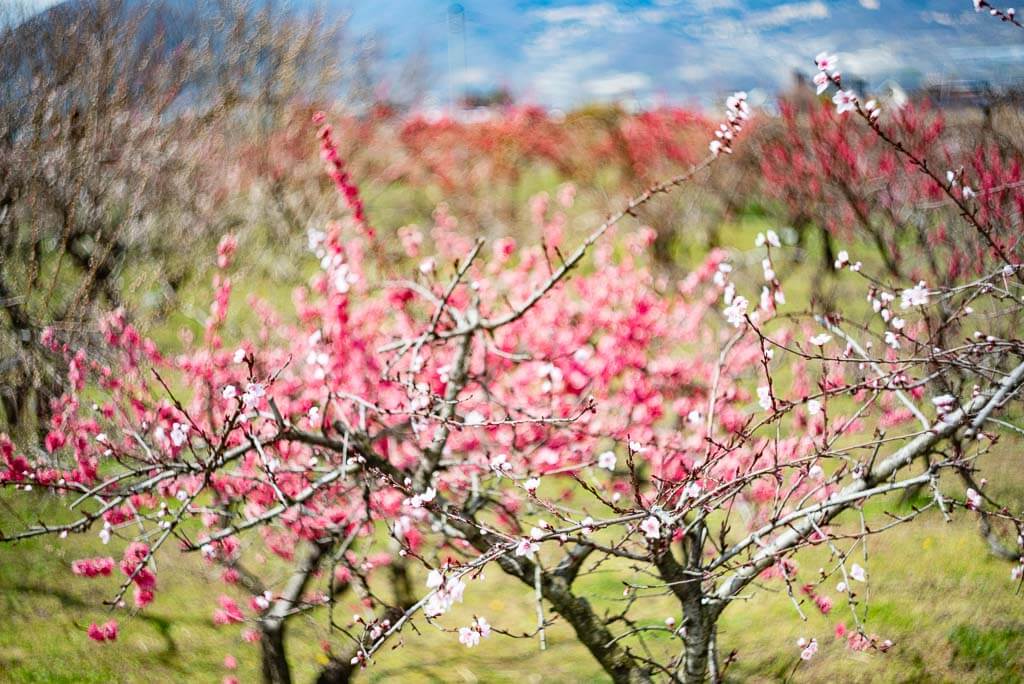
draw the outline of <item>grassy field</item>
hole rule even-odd
[[[1006,563],[989,556],[971,520],[962,514],[950,525],[934,514],[870,541],[868,629],[896,642],[888,655],[852,653],[830,635],[837,621],[850,622],[847,607],[838,601],[829,618],[807,609],[808,622],[802,622],[778,582],[727,612],[719,634],[724,655],[736,650],[735,664],[726,673],[730,681],[957,681],[1000,682],[1024,681],[1024,609]],[[85,637],[84,626],[107,618],[101,604],[115,590],[117,578],[90,580],[73,577],[67,568],[72,559],[102,550],[91,537],[61,541],[48,539],[0,549],[0,680],[16,682],[79,682],[220,681],[225,654],[233,654],[239,662],[238,677],[244,682],[257,680],[258,650],[241,640],[239,626],[216,628],[211,618],[213,599],[224,591],[214,572],[195,557],[164,556],[159,567],[160,587],[155,604],[133,619],[120,615],[122,635],[117,644],[95,645]],[[564,624],[548,629],[548,650],[541,652],[536,639],[513,639],[496,634],[472,651],[460,645],[455,636],[419,621],[420,636],[408,631],[401,649],[387,653],[365,674],[368,681],[436,682],[601,681],[605,679],[590,656],[574,642]],[[512,632],[528,631],[534,623],[534,607],[529,590],[493,569],[483,582],[471,583],[467,592],[487,592],[493,599],[474,603],[494,624]],[[319,647],[323,614],[293,624],[289,642],[298,681],[309,681],[322,657]],[[581,579],[580,591],[598,605],[613,608],[622,593],[621,576],[609,570]],[[796,638],[816,636],[823,647],[813,662],[799,664]],[[470,622],[468,609],[461,607],[441,620],[449,629]],[[820,561],[809,554],[801,560],[801,577],[811,577]],[[4,504],[0,522],[6,529],[13,517],[31,514]],[[653,650],[673,647],[663,637],[647,642]],[[50,507],[57,503],[40,496],[39,506]]]
[[[831,635],[839,620],[851,624],[848,607],[839,600],[828,618],[810,608],[803,623],[778,581],[728,611],[719,631],[722,656],[736,652],[725,678],[731,681],[889,681],[1024,682],[1024,601],[1009,578],[1010,565],[989,555],[971,517],[961,512],[950,525],[932,513],[868,542],[870,576],[867,630],[896,643],[888,655],[853,653]],[[108,619],[101,603],[116,589],[118,578],[87,580],[70,575],[70,560],[105,551],[95,537],[37,540],[16,546],[0,545],[0,682],[133,682],[174,681],[217,682],[229,672],[222,664],[227,653],[236,657],[241,682],[257,681],[258,649],[243,642],[239,626],[216,628],[211,621],[215,598],[225,591],[215,572],[196,557],[164,553],[158,567],[160,586],[155,603],[135,618],[118,613],[122,635],[115,644],[94,644],[84,636],[87,624]],[[418,620],[419,635],[407,631],[401,649],[387,653],[364,674],[367,681],[434,682],[575,682],[606,681],[595,662],[573,639],[566,625],[557,623],[547,631],[548,649],[541,652],[536,639],[515,639],[494,635],[472,651],[460,645],[455,636]],[[484,592],[491,600],[471,602],[494,625],[513,632],[530,631],[536,621],[531,591],[493,569],[483,582],[470,583],[466,593]],[[323,656],[320,646],[326,616],[314,614],[292,622],[288,645],[298,681],[310,681]],[[1015,507],[1024,506],[1024,477],[1019,470],[1019,449],[1009,442],[995,458],[999,475],[989,477]],[[581,579],[578,590],[599,606],[613,610],[622,595],[621,574],[606,567]],[[43,511],[56,509],[58,501],[38,494],[36,499],[0,497],[0,529],[8,531]],[[181,326],[198,329],[205,310],[205,284],[195,285],[195,301],[153,333],[163,344],[173,346]],[[811,292],[823,293],[808,265],[787,269],[789,302],[804,302]],[[755,233],[768,225],[763,218],[750,217],[721,231],[725,243],[749,250]],[[822,649],[813,661],[801,664],[796,638],[817,637]],[[808,581],[825,562],[824,551],[801,556],[801,580]],[[250,290],[287,307],[289,285],[268,286]],[[440,621],[449,629],[469,623],[471,611],[461,606]],[[647,640],[651,649],[676,651],[680,645],[661,636]],[[667,601],[648,615],[651,624],[660,624],[673,610]],[[234,301],[244,328],[245,298],[241,295]],[[890,512],[906,505],[891,499],[883,505]],[[342,603],[347,612],[358,607]]]

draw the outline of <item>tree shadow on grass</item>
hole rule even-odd
[[[180,670],[179,649],[171,634],[172,619],[155,614],[147,613],[137,613],[134,618],[152,626],[163,642],[163,648],[154,655],[161,663]],[[11,593],[25,594],[55,598],[64,609],[92,609],[94,605],[69,592],[56,588],[39,585],[23,583],[8,585]],[[178,623],[184,622],[178,619]]]

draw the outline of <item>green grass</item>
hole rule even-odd
[[[870,599],[866,606],[868,630],[896,643],[888,655],[853,653],[831,636],[838,621],[851,625],[849,609],[826,582],[825,592],[837,600],[830,617],[804,605],[807,621],[803,622],[778,581],[765,583],[764,590],[728,609],[719,627],[722,658],[736,652],[725,676],[731,681],[965,682],[1021,681],[1024,665],[1024,610],[1006,564],[989,555],[970,518],[960,513],[951,525],[931,514],[869,541]],[[222,662],[228,653],[239,659],[238,677],[245,683],[258,680],[258,647],[242,642],[240,626],[216,628],[211,618],[217,595],[232,592],[200,558],[165,551],[158,560],[159,589],[155,603],[134,618],[117,610],[122,635],[116,644],[94,644],[84,636],[88,623],[110,619],[102,603],[115,592],[119,578],[83,579],[72,576],[68,566],[74,558],[113,552],[91,535],[62,541],[49,538],[0,547],[0,682],[218,682],[227,673]],[[574,640],[570,627],[558,619],[547,631],[548,649],[540,652],[537,639],[513,639],[496,634],[472,651],[460,645],[454,635],[419,620],[401,636],[401,648],[384,652],[364,678],[377,682],[586,682],[607,680],[588,653]],[[494,568],[467,588],[467,602],[439,621],[450,630],[469,623],[475,610],[497,627],[516,633],[532,631],[536,621],[532,591]],[[290,310],[291,287],[307,270],[297,258],[290,279],[275,279],[267,266],[239,261],[226,344],[258,324],[245,298],[253,292],[285,312]],[[792,310],[800,309],[812,297],[835,301],[861,286],[855,277],[818,276],[818,247],[812,235],[802,259],[783,249],[778,265]],[[184,288],[175,315],[150,331],[163,349],[181,349],[181,328],[200,338],[210,296],[208,272]],[[319,643],[326,636],[324,612],[291,621],[288,646],[297,681],[310,681],[324,658]],[[601,610],[615,610],[621,603],[623,566],[611,564],[581,578],[576,589]],[[761,253],[751,249],[756,232],[778,226],[764,216],[751,214],[720,229],[722,244],[749,252],[751,269],[759,274]],[[0,530],[10,531],[38,513],[55,512],[57,502],[44,496],[14,498],[0,494]],[[1016,453],[1009,453],[996,462],[995,493],[1015,496],[1019,508],[1023,482]],[[659,598],[645,606],[639,618],[643,624],[658,624],[679,610],[672,602]],[[828,566],[827,550],[819,549],[800,556],[800,582],[813,581],[818,567]],[[822,646],[818,656],[808,664],[799,662],[798,637],[816,637]],[[660,634],[645,641],[654,652],[676,653],[681,645]],[[553,187],[558,179],[545,177],[518,188],[521,201],[537,190]],[[269,240],[253,230],[242,250],[269,252]],[[849,316],[864,316],[868,307],[860,295],[850,300]],[[338,608],[342,616],[361,610],[355,598],[345,596]],[[871,515],[900,509],[896,501],[870,503]],[[271,565],[268,576],[283,577],[284,567]],[[583,226],[579,214],[569,225]]]
[[[1024,668],[1024,612],[1006,563],[989,556],[970,519],[961,514],[949,525],[933,514],[868,542],[869,595],[866,608],[868,630],[896,643],[886,655],[851,652],[831,635],[838,620],[851,624],[849,609],[826,582],[823,590],[837,601],[829,617],[804,604],[807,622],[801,620],[779,581],[770,581],[752,598],[728,609],[719,628],[723,656],[735,651],[735,661],[728,669],[729,681],[778,681],[792,675],[794,681],[1020,681]],[[62,540],[42,539],[0,548],[0,680],[16,682],[74,682],[219,681],[224,674],[223,659],[229,652],[239,660],[238,675],[243,682],[258,679],[258,648],[241,640],[241,626],[215,627],[211,619],[215,598],[223,592],[242,597],[220,582],[215,571],[193,555],[163,554],[158,561],[159,590],[154,604],[133,618],[118,610],[122,633],[116,644],[94,644],[85,637],[86,625],[109,618],[102,604],[116,589],[118,578],[82,579],[69,574],[70,560],[107,551],[93,535]],[[369,681],[435,682],[606,681],[593,659],[573,640],[570,628],[559,620],[547,630],[548,650],[539,652],[537,639],[514,639],[495,634],[472,651],[460,645],[455,636],[419,620],[402,635],[400,649],[385,651],[366,675]],[[467,602],[439,621],[448,630],[469,623],[474,612],[485,615],[495,625],[516,634],[533,630],[535,608],[530,590],[491,567],[484,579],[468,583]],[[292,621],[288,645],[298,681],[310,681],[323,658],[318,644],[325,635],[326,613]],[[610,565],[580,579],[576,588],[601,610],[614,610],[621,600],[624,574]],[[9,530],[17,519],[57,504],[41,494],[37,500],[0,503],[0,529]],[[801,555],[799,582],[810,581],[829,561],[823,548]],[[657,599],[642,608],[642,624],[656,624],[678,611],[668,599]],[[813,661],[798,664],[798,637],[817,637],[822,649]],[[680,645],[661,635],[645,642],[655,652],[674,652]],[[341,616],[360,609],[354,599],[346,596],[337,608]]]

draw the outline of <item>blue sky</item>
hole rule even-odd
[[[809,70],[813,56],[822,49],[837,51],[843,72],[862,77],[872,86],[891,78],[909,87],[927,80],[982,79],[1000,83],[1024,77],[1024,36],[1020,30],[973,10],[970,0],[810,0],[741,2],[737,0],[650,0],[586,2],[531,0],[461,0],[465,17],[465,70],[456,53],[454,78],[464,87],[507,85],[526,99],[554,106],[568,106],[591,100],[636,98],[642,105],[661,100],[705,102],[731,90],[758,88],[770,93],[789,83],[794,68]],[[350,8],[354,29],[378,33],[387,54],[402,54],[418,46],[432,56],[435,84],[448,83],[448,2],[424,0],[334,0],[333,4]],[[436,89],[441,99],[447,92],[447,86]]]
[[[375,36],[386,59],[396,63],[418,50],[430,57],[430,89],[438,105],[447,102],[450,80],[457,90],[507,86],[524,100],[562,108],[593,100],[633,99],[644,105],[662,101],[705,104],[734,89],[760,90],[767,95],[787,85],[795,68],[808,70],[816,52],[827,49],[839,53],[842,71],[875,86],[891,78],[909,88],[925,80],[986,80],[997,84],[1024,78],[1024,36],[1020,30],[973,11],[970,0],[627,0],[594,2],[538,0],[460,0],[464,11],[464,39],[457,41],[453,59],[449,59],[449,0],[323,0],[332,11],[349,14],[354,34]],[[296,5],[309,6],[314,0],[284,0]],[[42,7],[51,0],[21,0]]]

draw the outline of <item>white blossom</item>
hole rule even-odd
[[[748,308],[748,300],[742,296],[736,296],[731,304],[725,308],[723,312],[729,324],[737,328],[743,325]]]
[[[928,304],[929,300],[929,291],[926,285],[925,281],[920,281],[914,288],[904,289],[901,293],[901,308],[906,309],[917,306],[924,306]]]
[[[481,636],[479,632],[471,628],[465,627],[459,628],[459,642],[469,647],[473,647],[479,644],[481,639]]]
[[[853,91],[847,90],[839,90],[833,97],[833,103],[836,105],[837,113],[842,114],[849,111],[853,111],[856,107],[857,99],[856,95]]]
[[[821,51],[815,58],[815,63],[818,69],[823,72],[832,71],[835,69],[838,63],[838,59],[836,55],[827,53],[826,51]]]
[[[187,436],[189,431],[189,427],[187,424],[175,422],[172,426],[170,434],[170,442],[176,447],[181,447],[187,440]]]
[[[259,405],[260,401],[266,394],[265,387],[262,383],[248,383],[246,389],[242,396],[243,403],[246,407],[251,409],[256,407]]]
[[[421,493],[415,495],[406,500],[406,503],[413,508],[422,508],[427,503],[433,501],[436,496],[436,490],[432,487],[428,487]]]
[[[651,539],[656,539],[660,538],[660,528],[661,524],[659,519],[654,516],[649,516],[640,523],[640,528],[644,533],[645,537]]]
[[[819,71],[813,78],[813,82],[816,87],[816,93],[819,95],[829,88],[830,80],[828,76],[825,72]]]
[[[540,546],[533,538],[525,537],[520,539],[515,548],[515,556],[531,556],[539,550]]]
[[[822,346],[828,343],[832,339],[832,335],[825,333],[821,333],[816,335],[809,338],[809,342],[813,345],[818,346]]]

